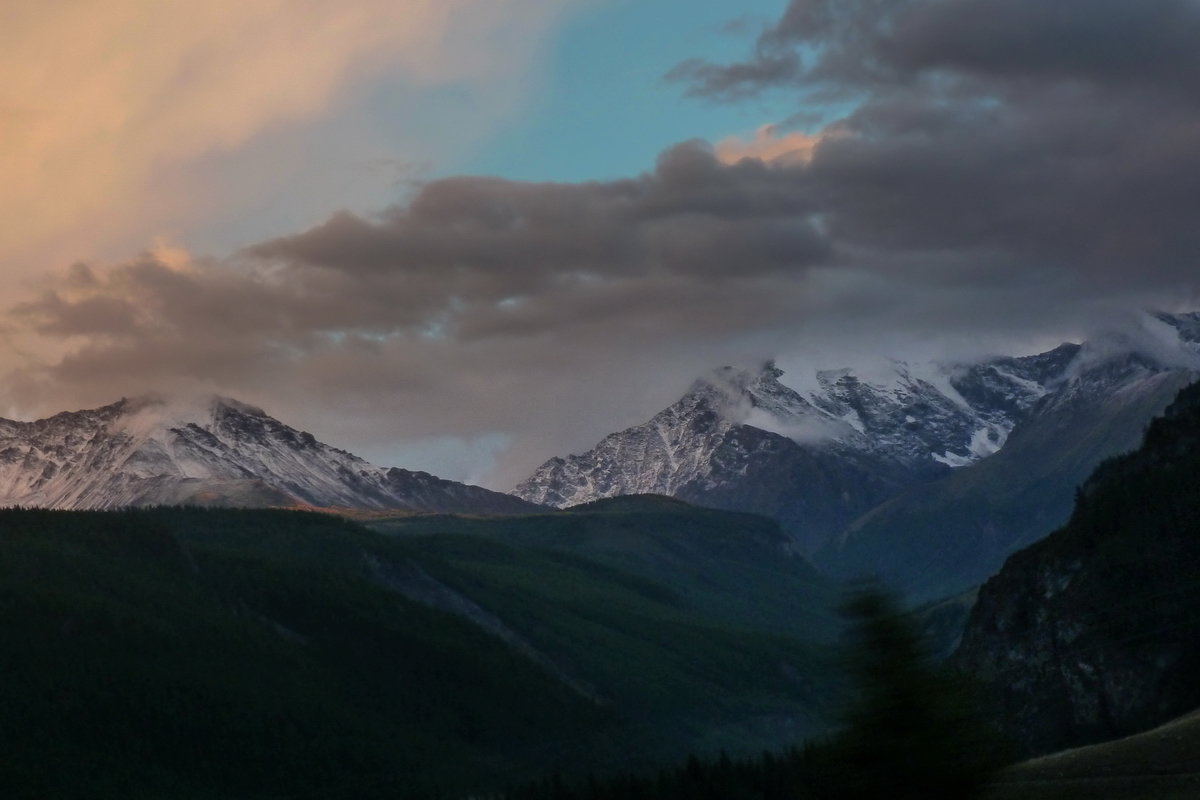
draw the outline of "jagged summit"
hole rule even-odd
[[[626,494],[663,494],[719,508],[754,511],[778,518],[801,539],[802,547],[815,548],[841,526],[914,481],[935,477],[950,469],[947,463],[966,463],[987,449],[978,441],[1001,440],[1012,423],[974,411],[961,398],[949,399],[929,382],[902,371],[889,386],[870,384],[843,370],[820,373],[819,390],[805,394],[782,383],[783,371],[770,361],[751,368],[723,367],[696,381],[684,396],[647,422],[608,436],[589,452],[549,460],[513,492],[531,502],[563,507]]]
[[[883,369],[817,368],[790,387],[788,377],[772,360],[746,367],[724,366],[697,380],[684,396],[646,422],[607,436],[588,452],[550,459],[512,491],[518,498],[561,508],[624,494],[663,494],[714,507],[763,513],[778,519],[811,551],[882,501],[993,457],[1025,421],[1112,394],[1112,403],[1134,402],[1158,385],[1152,378],[1162,372],[1200,370],[1200,314],[1146,314],[1130,331],[1082,344],[1067,343],[1038,355],[990,358],[971,363],[908,363],[892,360]]]
[[[186,397],[149,394],[120,400],[100,408],[61,413],[29,423],[0,419],[0,504],[78,509],[179,503],[257,506],[292,505],[443,511],[520,511],[530,507],[512,497],[402,469],[377,467],[350,453],[319,442],[312,434],[294,429],[252,405],[218,395]]]
[[[1018,416],[1049,391],[1048,383],[1059,375],[1078,347],[1071,345],[1041,356],[997,360],[967,367],[924,366],[919,370],[897,360],[887,380],[861,378],[850,368],[815,371],[816,388],[802,393],[781,381],[785,374],[772,360],[751,368],[725,366],[697,380],[681,399],[644,424],[609,436],[590,452],[551,460],[515,490],[516,495],[554,505],[568,505],[636,491],[669,494],[686,484],[711,475],[713,465],[707,456],[716,452],[730,430],[744,426],[781,437],[801,446],[817,446],[886,462],[894,471],[933,475],[980,459],[1000,448]],[[623,470],[624,474],[601,477],[593,474],[604,464]]]

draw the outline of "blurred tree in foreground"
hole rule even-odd
[[[842,607],[848,622],[847,668],[856,690],[846,709],[843,728],[829,740],[754,759],[702,761],[693,757],[683,766],[651,776],[588,781],[585,785],[571,786],[557,777],[508,792],[508,800],[764,800],[905,800],[909,798],[961,800],[978,795],[996,769],[1008,763],[1007,749],[994,729],[983,721],[966,678],[934,664],[912,619],[903,613],[895,598],[874,586],[856,590]]]
[[[873,587],[856,590],[842,608],[849,621],[850,652],[847,665],[859,691],[846,712],[846,726],[829,746],[829,796],[841,798],[969,798],[979,791],[994,771],[1007,762],[1007,749],[993,728],[984,722],[966,678],[932,663],[913,620],[899,610],[899,602],[882,590]]]

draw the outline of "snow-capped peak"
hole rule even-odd
[[[709,485],[730,462],[715,467],[733,430],[748,429],[783,437],[799,446],[839,455],[856,462],[867,459],[891,475],[908,475],[908,480],[922,480],[985,458],[1002,447],[1016,422],[1050,390],[1079,352],[1078,345],[1066,345],[1044,354],[1017,358],[999,358],[972,364],[913,363],[883,358],[863,372],[854,368],[813,369],[792,379],[771,360],[750,367],[724,366],[696,381],[684,397],[643,424],[608,436],[588,453],[550,460],[513,491],[517,496],[549,505],[571,505],[614,495],[638,492],[676,494],[686,486]]]
[[[62,508],[107,508],[131,505],[194,503],[238,505],[296,505],[439,510],[520,510],[512,498],[419,473],[377,467],[352,454],[320,443],[311,434],[289,427],[258,408],[218,394],[198,397],[150,395],[125,399],[97,409],[64,413],[29,423],[0,420],[0,505],[23,505]]]
[[[993,358],[964,363],[910,362],[877,357],[864,366],[790,367],[799,374],[786,374],[770,360],[750,367],[723,367],[696,382],[688,393],[645,423],[607,436],[588,452],[549,460],[513,490],[517,496],[547,505],[568,506],[621,494],[658,493],[717,507],[765,513],[782,521],[806,548],[813,548],[852,520],[914,484],[935,479],[988,458],[1005,447],[1017,426],[1037,415],[1073,410],[1093,397],[1141,397],[1168,371],[1197,362],[1194,341],[1200,338],[1200,315],[1161,315],[1143,322],[1139,330],[1082,345],[1068,343],[1037,355]]]

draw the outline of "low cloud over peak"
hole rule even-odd
[[[16,303],[7,316],[7,335],[29,344],[30,359],[5,382],[8,405],[51,410],[65,391],[94,403],[174,382],[197,383],[267,406],[331,442],[358,447],[373,461],[422,468],[376,449],[380,442],[453,441],[467,459],[474,441],[497,461],[490,484],[504,488],[550,455],[588,446],[605,433],[643,419],[716,364],[811,354],[819,366],[838,366],[856,353],[960,356],[962,350],[1024,349],[1076,336],[1113,308],[1200,306],[1196,259],[1200,249],[1200,161],[1196,50],[1181,43],[1199,30],[1195,2],[970,0],[795,0],[740,65],[691,62],[674,72],[693,92],[724,100],[780,88],[801,97],[796,113],[820,109],[828,123],[803,133],[763,127],[752,139],[678,143],[640,176],[589,183],[535,183],[472,175],[429,181],[406,202],[372,215],[341,212],[310,229],[260,242],[229,258],[189,260],[160,251],[125,263],[74,267],[37,297]]]

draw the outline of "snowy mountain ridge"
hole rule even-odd
[[[566,506],[620,494],[651,492],[674,495],[681,487],[713,477],[713,456],[733,428],[747,426],[786,438],[803,446],[862,456],[889,463],[893,469],[928,476],[984,458],[1000,448],[1019,416],[1049,392],[1055,369],[1074,353],[1069,346],[1064,352],[1021,359],[1001,359],[967,368],[938,366],[934,376],[927,367],[919,376],[907,363],[895,362],[892,382],[861,380],[850,368],[816,372],[817,390],[798,391],[782,383],[783,371],[769,360],[756,369],[723,367],[696,381],[684,397],[645,423],[608,436],[587,453],[550,460],[513,491],[518,496],[547,505]]]
[[[849,368],[823,369],[800,377],[799,390],[782,383],[783,372],[770,360],[754,368],[723,367],[695,382],[685,396],[644,423],[609,435],[585,453],[550,459],[512,491],[515,496],[544,505],[564,507],[622,494],[653,492],[714,506],[769,514],[779,519],[812,548],[856,516],[908,487],[945,477],[954,470],[976,464],[1001,450],[1015,428],[1041,409],[1068,405],[1083,394],[1108,393],[1135,398],[1150,376],[1167,371],[1200,371],[1200,314],[1157,314],[1143,316],[1133,329],[1029,356],[994,358],[963,364],[889,362],[886,373]]]
[[[317,441],[311,434],[293,429],[257,408],[226,397],[168,398],[153,395],[127,399],[95,409],[63,413],[29,423],[0,419],[0,504],[72,509],[164,504],[287,505],[443,511],[522,510],[529,506],[504,495],[407,470],[377,467],[352,454]]]

